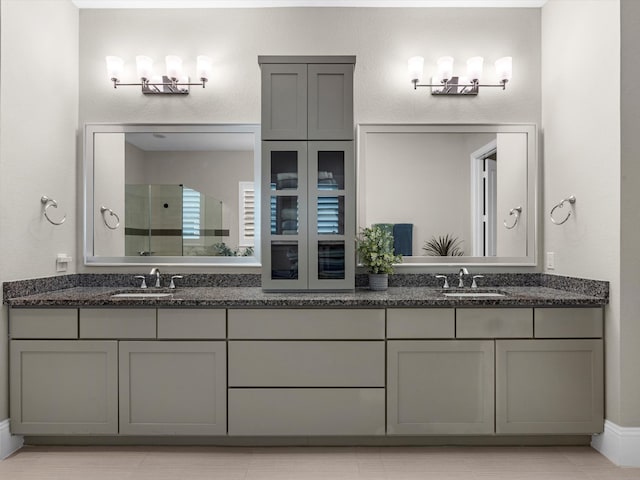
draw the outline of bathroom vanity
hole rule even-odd
[[[112,296],[124,290],[111,287],[79,287],[10,299],[11,432],[30,435],[186,435],[242,437],[287,436],[520,435],[586,435],[603,431],[603,298],[543,287],[503,287],[503,297],[445,298],[441,289],[420,287],[392,288],[386,292],[267,294],[257,287],[183,288],[163,298],[126,298]]]

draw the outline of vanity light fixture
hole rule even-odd
[[[182,71],[182,60],[179,56],[170,55],[165,57],[165,63],[166,73],[161,76],[152,76],[153,61],[149,56],[140,55],[136,57],[136,69],[140,83],[120,83],[124,67],[124,62],[121,57],[107,56],[106,60],[108,76],[114,87],[123,86],[140,86],[143,94],[189,94],[189,86],[200,86],[204,88],[211,75],[212,69],[212,61],[210,57],[202,55],[197,57],[196,74],[201,81],[197,83],[191,83],[189,77],[184,75]]]
[[[504,57],[499,59],[494,63],[499,84],[481,84],[484,59],[478,56],[469,58],[466,63],[467,67],[466,76],[455,76],[453,72],[454,58],[449,56],[441,57],[437,60],[437,72],[429,84],[422,84],[424,65],[424,57],[416,56],[408,59],[408,69],[411,81],[415,90],[419,87],[430,87],[432,95],[477,95],[480,87],[500,87],[504,90],[512,77],[512,57]]]

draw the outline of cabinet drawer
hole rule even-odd
[[[245,387],[385,387],[385,342],[366,341],[362,342],[341,341],[337,342],[305,341],[229,341],[229,386]]]
[[[210,339],[225,338],[226,334],[226,309],[158,309],[157,316],[157,334],[158,338],[167,339]]]
[[[387,309],[387,338],[455,338],[455,311],[452,307],[443,309]]]
[[[538,308],[534,310],[534,329],[536,338],[601,338],[603,335],[603,310],[600,308]]]
[[[492,308],[472,309],[456,309],[456,338],[529,338],[533,337],[533,309],[527,308]]]
[[[115,339],[156,338],[156,309],[80,309],[80,338],[111,338]]]
[[[281,389],[229,389],[228,400],[229,435],[385,435],[385,407],[384,388],[362,389],[351,388],[333,389],[317,388],[295,389],[285,388]]]
[[[228,311],[229,321],[229,338],[235,339],[384,339],[385,324],[384,309],[232,309]]]
[[[10,334],[13,339],[23,338],[44,339],[72,339],[78,337],[78,313],[77,309],[10,309]]]

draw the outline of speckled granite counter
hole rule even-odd
[[[188,287],[176,289],[170,297],[137,299],[112,297],[115,293],[128,292],[154,292],[152,288],[145,290],[118,287],[89,287],[81,286],[4,299],[12,307],[219,307],[348,307],[355,308],[378,307],[459,307],[486,306],[604,306],[608,300],[606,296],[597,296],[541,286],[496,287],[491,289],[505,293],[504,297],[472,298],[445,297],[443,289],[424,287],[392,287],[386,292],[375,292],[364,288],[345,293],[322,293],[314,292],[292,293],[266,293],[257,287]],[[451,288],[448,292],[459,291]],[[465,292],[473,292],[467,287]]]

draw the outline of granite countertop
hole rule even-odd
[[[131,288],[79,286],[4,299],[11,307],[201,307],[353,307],[357,308],[376,307],[450,307],[497,306],[501,307],[528,306],[603,306],[609,301],[606,297],[588,295],[572,291],[540,286],[494,287],[478,291],[498,291],[506,294],[502,297],[466,298],[445,297],[444,292],[463,291],[456,289],[445,290],[429,287],[391,287],[385,292],[375,292],[363,287],[351,292],[334,293],[312,292],[268,293],[257,287],[185,287],[172,290],[150,288],[146,290]],[[156,292],[173,292],[170,297],[154,298],[113,298],[113,294],[125,292]],[[464,292],[474,292],[469,287]]]

